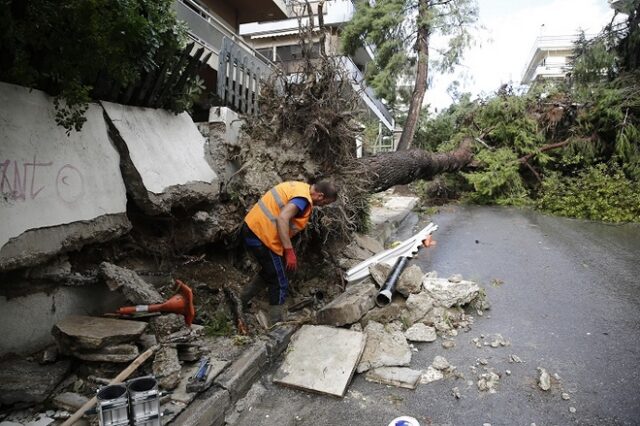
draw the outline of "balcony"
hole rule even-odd
[[[529,60],[522,73],[522,84],[531,84],[537,77],[559,78],[564,76],[568,70],[567,59],[572,54],[577,36],[572,35],[570,36],[541,36],[536,39],[528,56]]]
[[[241,37],[235,33],[235,31],[219,18],[213,15],[210,11],[191,0],[176,0],[173,5],[175,11],[178,19],[187,23],[189,36],[214,54],[208,64],[215,70],[218,70],[219,55],[223,45],[223,40],[225,37],[235,43],[248,54],[257,58],[270,68],[274,67],[273,63],[257,52],[249,45],[243,41]]]

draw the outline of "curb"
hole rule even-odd
[[[216,378],[212,387],[198,396],[175,418],[168,424],[172,425],[199,426],[224,426],[227,412],[234,406],[236,402],[244,396],[251,387],[261,376],[265,367],[272,365],[287,347],[291,337],[299,327],[292,325],[284,325],[274,329],[267,335],[265,340],[256,341],[247,349]]]

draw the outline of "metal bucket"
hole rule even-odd
[[[160,409],[159,391],[157,381],[154,376],[145,376],[128,381],[127,384],[129,395],[131,419],[134,425],[159,425]],[[157,423],[152,421],[157,418]]]
[[[121,384],[116,384],[103,387],[99,390],[96,397],[98,402],[98,412],[99,424],[102,426],[113,426],[126,425],[129,423],[128,414],[128,398],[126,386]]]

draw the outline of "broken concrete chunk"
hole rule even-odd
[[[343,396],[365,347],[366,335],[363,333],[334,327],[305,325],[293,335],[286,353],[286,358],[274,376],[273,382],[295,387],[338,396]]]
[[[411,265],[402,272],[399,279],[396,289],[396,291],[406,297],[407,297],[411,294],[421,293],[422,287],[423,273],[421,269],[418,265]]]
[[[162,346],[158,351],[155,356],[152,367],[153,373],[159,379],[158,383],[161,388],[171,390],[177,387],[180,382],[180,375],[181,367],[178,356],[178,352],[176,348],[168,346]]]
[[[412,389],[416,388],[420,380],[422,373],[421,371],[415,370],[405,367],[381,367],[367,371],[365,378],[368,381],[395,386]]]
[[[438,370],[445,370],[449,368],[450,366],[449,362],[444,357],[440,356],[436,356],[433,361],[431,365],[433,367]]]
[[[71,351],[71,355],[77,358],[85,361],[104,362],[124,363],[133,361],[140,354],[137,346],[133,344],[119,344],[104,347],[92,352]]]
[[[426,325],[422,323],[416,323],[409,328],[405,333],[405,337],[410,341],[421,342],[432,342],[436,340],[437,336],[435,328]]]
[[[445,349],[452,349],[456,345],[455,341],[451,340],[444,340],[441,344],[441,346]]]
[[[369,236],[361,234],[355,234],[355,241],[358,245],[364,249],[369,251],[375,255],[380,252],[384,251],[384,247],[382,243],[375,239]]]
[[[384,324],[399,320],[406,309],[406,300],[400,296],[393,298],[392,302],[382,307],[375,307],[365,314],[360,321],[360,322],[365,328],[369,321],[375,321]]]
[[[423,283],[426,293],[430,295],[439,306],[448,307],[466,305],[479,295],[480,291],[480,287],[475,283],[470,281],[461,281],[457,283],[453,283],[445,279],[432,278],[425,276]]]
[[[162,341],[174,333],[183,331],[188,333],[189,329],[185,326],[184,317],[177,314],[170,313],[168,314],[163,314],[159,316],[151,318],[149,322],[158,340]]]
[[[106,346],[130,342],[137,340],[144,331],[147,324],[143,322],[118,319],[75,315],[67,317],[55,324],[53,330],[53,334],[61,349],[70,351],[95,350]]]
[[[89,399],[83,395],[77,393],[71,392],[64,392],[54,397],[52,401],[53,405],[60,409],[65,410],[71,412],[75,412],[85,404]]]
[[[374,253],[358,245],[356,241],[352,241],[342,252],[345,257],[356,260],[361,261],[367,260],[369,258],[374,255]]]
[[[159,292],[150,284],[145,281],[135,272],[115,265],[107,262],[102,262],[99,267],[100,269],[100,275],[111,291],[121,290],[126,299],[133,304],[153,304],[163,302],[163,299]]]
[[[423,292],[418,294],[410,294],[406,302],[407,309],[402,317],[403,322],[408,325],[412,325],[417,322],[427,314],[433,308],[433,300],[429,294]]]
[[[16,403],[39,403],[45,400],[53,390],[58,383],[63,379],[69,370],[70,364],[69,360],[60,361],[53,364],[41,365],[35,362],[31,362],[21,359],[8,359],[0,363],[0,405],[10,405]]]
[[[366,346],[360,362],[357,368],[357,372],[361,373],[370,369],[386,366],[408,366],[411,360],[411,350],[407,341],[399,327],[391,326],[386,327],[383,325],[374,321],[370,321],[365,329],[367,340]]]
[[[336,326],[341,326],[354,323],[358,320],[375,305],[376,287],[368,280],[364,282],[348,286],[345,292],[328,304],[317,313],[317,323]]]
[[[421,379],[421,383],[426,384],[430,383],[434,381],[440,380],[444,378],[444,375],[442,371],[436,369],[432,366],[429,366],[422,374]]]
[[[369,271],[371,276],[373,280],[379,288],[383,286],[392,268],[391,266],[385,263],[377,263],[369,266]]]
[[[487,391],[490,393],[495,393],[498,384],[500,379],[499,375],[492,371],[488,371],[485,373],[483,373],[478,376],[478,380],[477,385],[479,391]]]
[[[548,372],[544,368],[538,367],[538,370],[540,374],[539,376],[538,385],[543,391],[548,391],[551,387],[551,378]]]

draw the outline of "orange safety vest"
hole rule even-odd
[[[278,255],[282,256],[284,249],[278,234],[276,220],[282,208],[294,197],[301,197],[308,200],[309,205],[301,217],[295,217],[290,220],[289,235],[291,238],[304,228],[307,224],[311,215],[312,207],[312,200],[310,194],[310,185],[302,182],[297,182],[291,181],[278,184],[262,196],[245,217],[245,222],[254,234],[259,238],[262,243]]]

